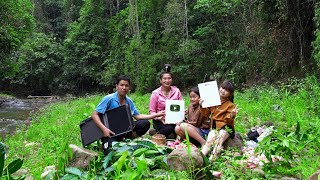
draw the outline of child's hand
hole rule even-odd
[[[200,98],[199,101],[200,106],[202,106],[202,105],[204,101],[204,100]]]
[[[231,118],[234,118],[238,112],[239,112],[240,108],[238,108],[237,104],[233,110],[232,110],[230,114]]]

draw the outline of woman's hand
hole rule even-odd
[[[154,118],[155,120],[160,121],[164,124],[165,124],[165,112],[163,111],[159,111],[161,112],[157,112],[161,114],[160,116]]]

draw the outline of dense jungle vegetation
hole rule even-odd
[[[84,180],[91,179],[131,179],[168,180],[215,179],[212,175],[211,171],[218,171],[222,172],[221,180],[274,179],[306,179],[320,168],[320,137],[320,120],[320,83],[316,77],[312,76],[304,79],[290,78],[287,83],[279,83],[277,89],[269,84],[257,87],[251,87],[242,92],[235,91],[235,103],[241,108],[235,120],[236,131],[243,136],[253,127],[265,122],[273,122],[275,128],[271,135],[259,142],[259,148],[256,153],[263,153],[270,159],[272,155],[281,156],[283,160],[273,163],[264,163],[260,170],[248,168],[246,163],[238,162],[248,159],[248,155],[235,156],[235,152],[240,152],[236,149],[230,149],[223,152],[215,162],[207,163],[200,169],[195,169],[190,162],[190,169],[182,171],[170,169],[165,161],[170,152],[168,148],[148,143],[135,139],[140,144],[128,143],[121,143],[113,147],[113,151],[108,156],[104,157],[101,151],[99,157],[93,161],[88,169],[74,168],[68,162],[68,156],[70,152],[66,146],[70,144],[81,146],[79,123],[91,114],[97,103],[103,98],[104,94],[91,95],[64,102],[55,103],[48,106],[32,116],[32,123],[30,127],[20,129],[15,135],[0,140],[8,146],[7,156],[5,168],[11,162],[15,162],[15,166],[10,170],[22,168],[26,171],[23,175],[37,179],[42,175],[46,166],[54,166],[58,168],[45,178],[48,179],[80,179]],[[135,93],[130,95],[140,113],[148,113],[150,93],[142,95]],[[86,148],[98,151],[94,147],[98,143],[94,143]],[[189,96],[185,94],[183,98],[189,105]],[[2,179],[9,179],[8,172]],[[0,160],[0,178],[2,168]],[[148,134],[143,138],[151,138]],[[0,144],[0,156],[1,154],[1,142]]]
[[[188,0],[54,0],[22,0],[18,1],[8,0],[0,2],[0,57],[1,62],[0,71],[1,91],[19,93],[23,95],[43,95],[73,93],[83,93],[111,88],[115,77],[121,74],[125,74],[131,77],[134,83],[133,89],[143,93],[152,91],[158,84],[158,75],[165,63],[172,64],[175,77],[175,83],[179,88],[184,89],[211,78],[219,80],[227,78],[233,80],[238,88],[258,83],[284,81],[293,76],[300,78],[310,74],[318,75],[320,62],[320,3],[314,0]]]

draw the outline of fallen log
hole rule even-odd
[[[37,99],[41,98],[42,99],[58,99],[58,96],[32,96],[30,95],[26,98],[31,99]]]

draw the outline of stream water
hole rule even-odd
[[[48,103],[48,101],[44,99],[10,99],[8,100],[4,100],[0,101],[0,134],[1,136],[5,136],[6,134],[10,134],[15,132],[18,127],[20,127],[25,124],[27,125],[31,122],[29,116],[31,111],[36,110],[41,107]]]

